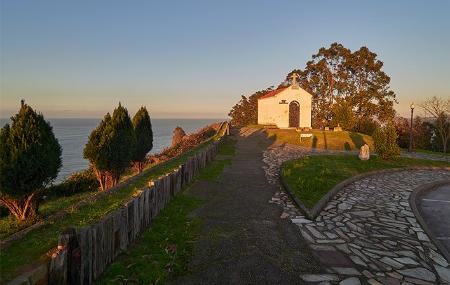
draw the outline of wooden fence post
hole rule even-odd
[[[80,248],[81,263],[80,270],[80,284],[91,284],[93,275],[92,264],[92,227],[84,227],[80,228],[77,234]]]
[[[101,274],[109,263],[115,260],[120,252],[127,249],[129,245],[144,229],[148,228],[152,220],[172,199],[178,193],[194,180],[195,176],[211,162],[217,154],[222,137],[218,140],[212,143],[201,151],[190,157],[175,170],[153,181],[140,193],[121,208],[102,219],[94,225],[80,228],[78,232],[73,228],[69,228],[60,234],[57,252],[53,255],[49,265],[48,284],[92,284]],[[229,134],[229,128],[227,124],[225,134]]]
[[[52,257],[49,267],[49,275],[48,284],[74,284],[70,282],[73,280],[76,281],[79,276],[78,272],[79,266],[79,256],[76,255],[77,251],[74,250],[78,248],[78,244],[76,236],[76,232],[74,228],[68,228],[60,234],[58,242],[57,251]],[[72,270],[72,266],[74,267]]]
[[[150,192],[149,188],[145,188],[143,192],[144,202],[144,207],[143,211],[144,215],[143,224],[143,228],[147,228],[150,224],[151,215],[150,204]]]
[[[144,224],[144,203],[145,201],[144,192],[141,192],[139,196],[135,199],[138,199],[139,219],[139,225],[140,231],[138,232],[142,232],[145,229]]]

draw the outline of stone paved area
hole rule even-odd
[[[281,190],[281,186],[269,202],[281,205],[284,210],[280,218],[289,219],[300,228],[301,233],[318,258],[327,269],[323,274],[307,274],[302,276],[305,282],[325,284],[450,284],[450,266],[422,230],[411,211],[408,199],[413,189],[420,185],[438,180],[450,178],[450,171],[440,170],[406,170],[382,175],[375,175],[362,179],[347,186],[332,200],[314,221],[307,220],[296,208],[286,193]],[[266,177],[270,183],[279,185],[278,175],[279,167],[283,161],[311,154],[307,150],[288,145],[277,145],[265,151],[264,157]]]

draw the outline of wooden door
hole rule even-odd
[[[295,128],[299,127],[300,116],[300,112],[299,103],[296,101],[292,101],[289,105],[289,127],[295,127]]]

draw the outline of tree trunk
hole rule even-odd
[[[107,180],[107,178],[105,173],[101,171],[100,171],[94,167],[93,168],[94,172],[97,179],[99,183],[101,192],[102,191],[105,191],[107,188],[107,184],[106,186]]]
[[[438,125],[438,132],[440,133],[442,145],[443,145],[443,153],[446,153],[447,151],[447,145],[449,136],[446,134],[444,128],[445,128],[445,124],[444,126]]]
[[[139,174],[142,173],[143,169],[143,162],[139,161],[135,161],[134,163],[133,161],[133,166],[134,168]]]
[[[450,137],[446,136],[447,137],[443,138],[443,150],[444,154],[447,153],[447,149],[448,139]]]
[[[113,177],[112,180],[112,187],[115,187],[119,182],[119,177]]]
[[[23,221],[35,218],[37,214],[38,204],[38,198],[37,191],[21,200],[17,200],[10,198],[4,197],[0,198],[0,202],[7,207],[10,212],[15,216],[18,221]]]

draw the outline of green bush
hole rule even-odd
[[[356,118],[354,112],[353,112],[351,103],[343,100],[339,100],[341,101],[337,103],[332,107],[333,116],[332,123],[333,126],[337,126],[340,125],[343,129],[348,131],[353,129],[356,123]]]
[[[375,150],[382,159],[387,160],[399,155],[401,150],[397,144],[397,140],[398,136],[395,128],[393,124],[390,123],[384,127],[380,127],[375,130],[372,137],[373,137]]]
[[[356,125],[353,130],[353,131],[365,134],[372,136],[372,135],[376,129],[380,127],[379,123],[370,118],[361,118],[356,124]]]
[[[50,197],[69,196],[73,195],[77,193],[89,191],[97,191],[99,187],[99,184],[93,171],[92,168],[89,168],[84,170],[72,173],[70,176],[61,183],[50,187],[46,190],[45,195]]]

